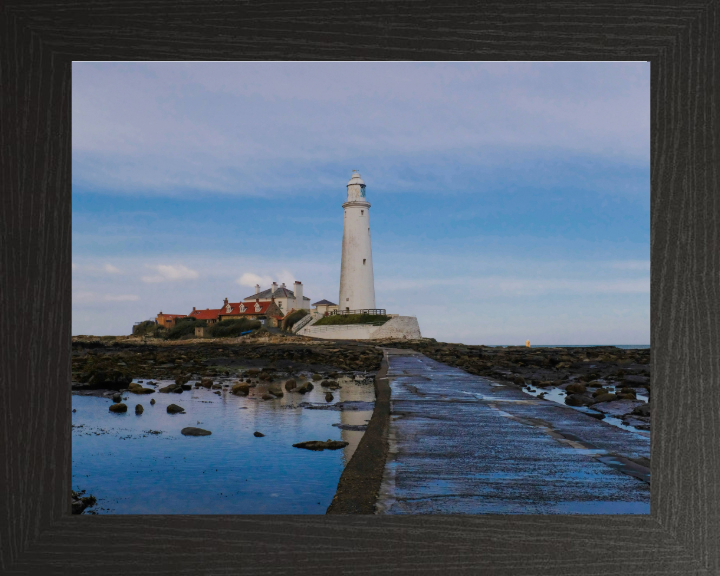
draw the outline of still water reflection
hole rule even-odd
[[[218,392],[201,388],[178,394],[155,393],[147,395],[123,394],[129,412],[122,414],[109,413],[110,398],[73,395],[72,466],[74,490],[84,490],[97,498],[96,513],[108,514],[324,514],[334,495],[339,478],[364,432],[339,428],[333,424],[364,425],[370,418],[373,410],[351,411],[317,410],[298,407],[300,401],[326,405],[350,401],[375,401],[372,382],[356,383],[352,378],[339,378],[342,388],[333,391],[334,401],[326,403],[324,390],[316,383],[315,389],[304,395],[286,392],[283,398],[266,401],[259,398],[268,388],[259,385],[246,397],[233,396],[226,387]],[[330,439],[350,442],[343,450],[315,452],[291,447],[295,442]],[[189,425],[211,430],[212,436],[190,437],[181,435],[180,430]],[[165,407],[172,403],[182,406],[186,414],[168,414]],[[141,404],[145,411],[140,415],[135,414],[135,404]],[[170,382],[157,380],[158,389]],[[255,430],[264,433],[264,437],[254,437]]]

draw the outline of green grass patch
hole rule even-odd
[[[362,324],[380,326],[386,323],[391,318],[386,315],[356,314],[351,314],[349,315],[339,315],[325,316],[316,322],[311,326],[351,325],[349,324]]]
[[[232,319],[219,322],[210,326],[207,332],[212,338],[218,338],[237,337],[243,332],[250,330],[255,330],[260,328],[261,324],[258,320],[240,319]]]

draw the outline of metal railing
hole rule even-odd
[[[328,313],[329,316],[338,315],[353,315],[357,314],[378,315],[386,315],[386,309],[361,309],[357,310],[334,310]]]

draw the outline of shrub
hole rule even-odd
[[[221,321],[209,327],[208,332],[211,337],[218,338],[237,337],[243,332],[257,329],[261,327],[261,323],[257,320],[241,319],[233,319]]]
[[[198,321],[194,318],[188,317],[186,318],[181,318],[176,321],[175,325],[167,331],[166,339],[175,340],[188,336],[194,336],[195,328],[201,326],[206,326],[206,321]]]
[[[139,336],[153,334],[157,326],[153,320],[149,320],[138,323],[140,324],[133,326],[132,335],[137,335]]]
[[[334,315],[323,317],[312,325],[315,326],[340,325],[355,324],[366,324],[380,326],[386,323],[390,318],[386,315],[356,314],[351,314],[349,315]]]
[[[283,330],[290,331],[294,325],[296,323],[304,317],[310,313],[306,309],[301,309],[293,312],[288,315],[283,321]]]

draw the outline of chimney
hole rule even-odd
[[[224,301],[224,305],[227,305],[228,303],[228,298],[225,298]]]
[[[193,312],[195,312],[196,311],[196,307],[193,307]]]
[[[294,284],[295,303],[295,307],[299,310],[303,308],[303,290],[302,283],[296,280]]]
[[[255,294],[258,294],[260,292],[260,288],[259,284],[256,284],[255,287]]]
[[[278,286],[276,282],[274,282],[272,283],[271,292],[271,298],[277,290]]]

